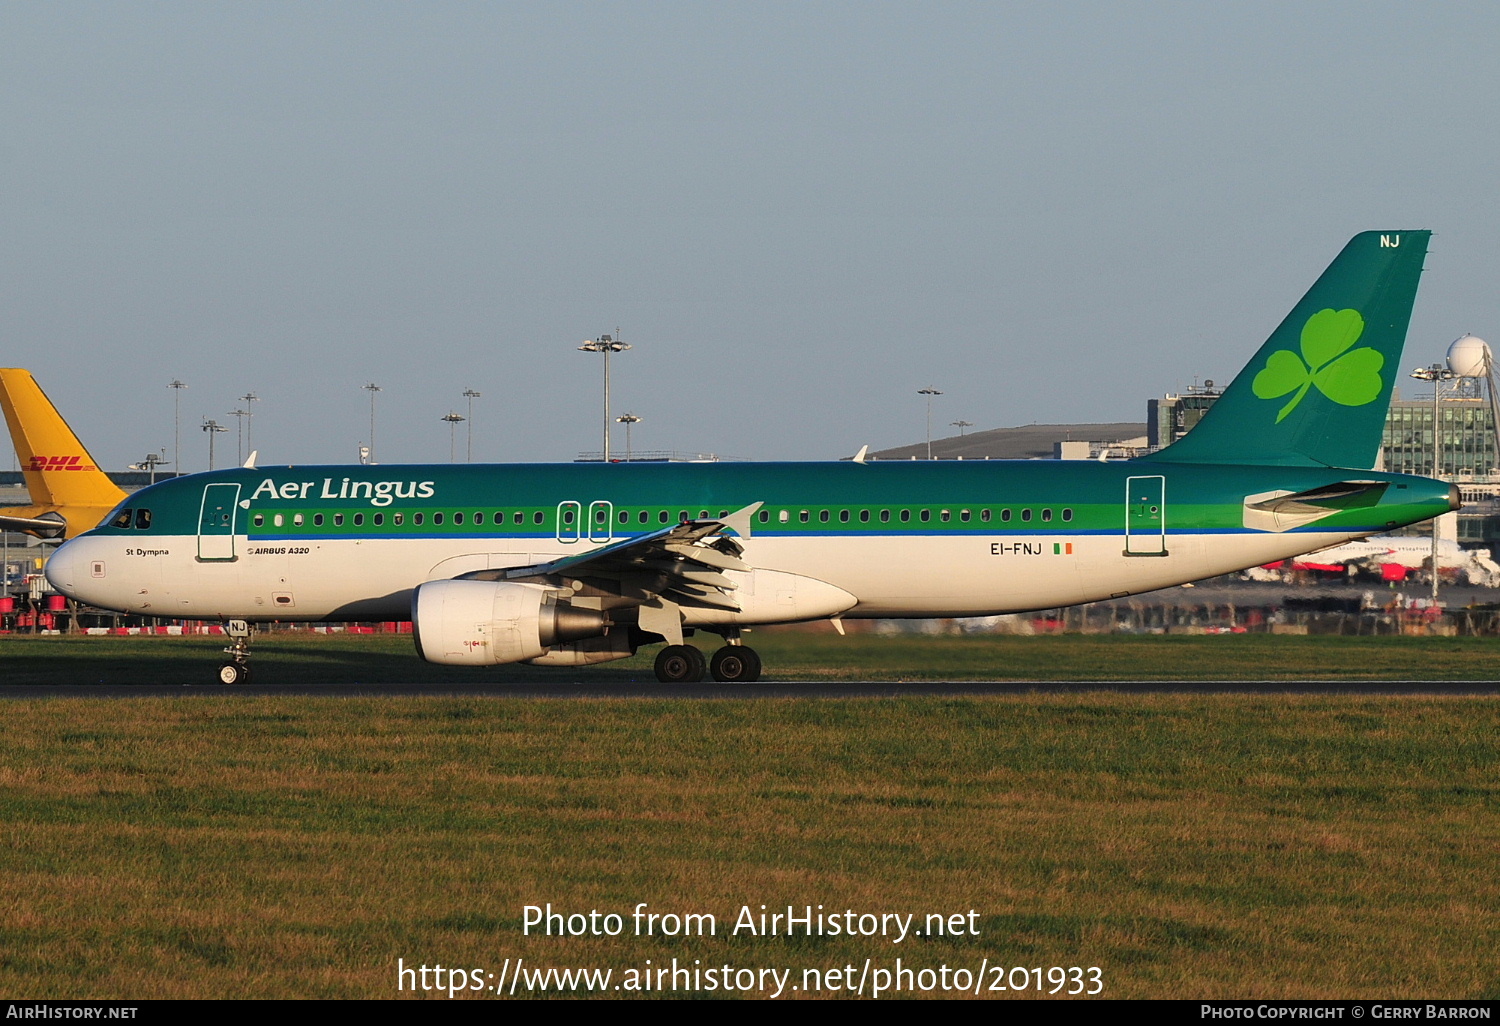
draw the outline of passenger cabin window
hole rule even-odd
[[[930,521],[931,517],[931,511],[928,509],[923,509],[919,511],[919,520],[925,523]]]
[[[441,512],[435,512],[433,516],[433,521],[434,525],[440,525],[444,523],[444,514]],[[569,514],[569,522],[571,522],[571,514]]]
[[[465,515],[462,511],[454,513],[454,525],[461,525],[465,523]]]
[[[252,523],[256,528],[264,526],[264,516],[260,514],[255,514],[252,519]]]
[[[420,512],[414,512],[412,519],[413,524],[419,526],[424,523],[424,513]]]
[[[335,513],[333,517],[334,526],[342,526],[344,522],[344,514],[340,513]]]
[[[1065,522],[1070,522],[1073,518],[1073,510],[1070,508],[1064,508],[1062,511],[1062,520]]]
[[[318,513],[313,516],[313,522],[314,526],[322,526],[324,523],[324,514]]]
[[[399,526],[404,523],[404,514],[401,512],[395,512],[392,516],[393,525]]]

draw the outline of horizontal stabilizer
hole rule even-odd
[[[1247,496],[1244,501],[1244,526],[1251,529],[1279,532],[1295,529],[1342,511],[1371,507],[1379,503],[1388,486],[1388,482],[1370,481],[1345,481],[1298,492],[1275,491]]]
[[[0,514],[0,529],[29,532],[43,538],[57,538],[62,536],[68,524],[57,514],[51,514],[38,518],[24,517]]]

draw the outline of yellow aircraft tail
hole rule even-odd
[[[1,511],[16,529],[32,529],[16,521],[52,513],[66,519],[68,538],[92,527],[126,496],[101,469],[34,380],[29,370],[0,367],[0,405],[9,428],[32,505],[27,507]]]

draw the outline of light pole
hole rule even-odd
[[[174,390],[174,461],[176,462],[178,475],[183,472],[180,444],[180,394],[182,389],[188,387],[184,382],[175,379],[166,386]]]
[[[465,417],[451,411],[439,420],[449,423],[450,429],[450,463],[455,462],[456,444],[456,425],[465,421]]]
[[[1432,478],[1440,478],[1441,466],[1441,431],[1439,419],[1440,382],[1458,377],[1455,373],[1442,364],[1435,363],[1426,368],[1418,368],[1411,373],[1410,377],[1430,382],[1433,387],[1433,437]],[[1436,605],[1439,591],[1439,526],[1436,517],[1432,522],[1432,553],[1431,558],[1432,598]]]
[[[250,415],[248,410],[242,409],[229,410],[229,415],[237,417],[237,465],[242,465],[244,461],[243,449],[244,429],[244,419]]]
[[[610,456],[610,383],[609,358],[611,353],[624,351],[633,347],[618,338],[619,330],[617,327],[614,336],[605,333],[595,340],[588,340],[578,347],[579,351],[604,353],[603,455],[603,462],[608,463]]]
[[[934,388],[929,387],[918,390],[917,394],[925,396],[927,400],[927,413],[926,417],[927,429],[927,460],[932,460],[931,431],[931,407],[933,398],[944,393]]]
[[[214,437],[216,433],[225,432],[229,430],[212,419],[205,419],[202,425],[202,430],[208,434],[209,450],[209,471],[215,470],[214,443]]]
[[[961,433],[961,437],[964,437],[967,426],[974,426],[973,423],[962,419],[957,421],[951,422],[950,426],[956,426],[960,427]]]
[[[615,419],[618,422],[625,424],[627,433],[627,450],[626,463],[630,462],[632,457],[631,429],[634,424],[641,422],[641,418],[628,412]]]
[[[149,483],[154,485],[156,468],[166,463],[163,453],[149,453],[137,464],[131,465],[129,469],[136,470],[146,469],[150,474]]]
[[[376,463],[375,429],[376,395],[383,389],[372,382],[361,387],[370,393],[370,425],[368,455],[367,463],[372,464]]]
[[[468,413],[467,444],[466,462],[472,463],[472,432],[473,422],[472,411],[473,399],[482,397],[482,393],[471,388],[460,394],[468,400]]]
[[[253,450],[253,402],[259,401],[259,397],[254,392],[249,392],[238,398],[244,405],[244,415],[247,419],[245,425],[244,439],[247,454]]]

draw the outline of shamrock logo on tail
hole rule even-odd
[[[1274,399],[1295,391],[1294,397],[1280,410],[1276,419],[1277,424],[1295,409],[1311,387],[1315,386],[1331,400],[1345,406],[1360,406],[1370,403],[1380,395],[1384,384],[1379,373],[1385,360],[1381,353],[1369,346],[1351,350],[1364,331],[1365,323],[1360,313],[1353,309],[1337,310],[1325,309],[1309,317],[1301,332],[1301,356],[1289,350],[1279,350],[1271,354],[1265,366],[1253,379],[1252,390],[1260,399]]]

